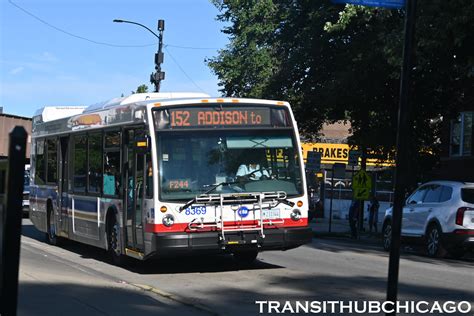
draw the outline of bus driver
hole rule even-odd
[[[237,177],[247,177],[252,180],[258,180],[263,179],[270,178],[270,175],[268,171],[264,168],[260,167],[260,165],[254,162],[252,162],[247,165],[245,164],[240,165],[236,174]]]

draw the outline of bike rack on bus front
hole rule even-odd
[[[258,231],[261,238],[265,238],[264,229],[264,225],[270,225],[283,224],[284,222],[282,218],[274,219],[263,219],[263,210],[274,208],[284,200],[286,200],[287,192],[279,191],[277,192],[245,193],[233,193],[200,195],[195,198],[196,204],[216,206],[216,210],[219,210],[219,214],[214,219],[214,223],[205,223],[203,218],[195,218],[188,224],[188,228],[193,231],[209,228],[215,228],[220,230],[221,234],[220,238],[225,248],[226,242],[225,232],[242,231]],[[230,205],[232,210],[236,212],[244,205],[253,204],[252,211],[259,212],[258,224],[254,225],[248,225],[238,224],[230,226],[226,226],[223,219],[223,210],[225,205]],[[242,222],[242,218],[236,220],[238,216],[234,216],[234,223],[239,221]]]

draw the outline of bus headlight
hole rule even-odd
[[[173,215],[169,214],[168,214],[164,216],[162,220],[163,224],[167,227],[171,227],[174,223],[175,220]]]
[[[301,214],[300,210],[296,209],[294,209],[291,214],[290,216],[292,220],[297,221],[301,219]]]

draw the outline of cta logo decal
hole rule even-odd
[[[243,206],[241,206],[238,210],[237,212],[240,217],[243,218],[247,217],[249,213],[249,209],[247,207]]]

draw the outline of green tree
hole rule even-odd
[[[275,56],[275,46],[273,42],[274,33],[278,26],[279,21],[283,19],[277,6],[272,0],[250,1],[233,0],[227,1],[211,0],[222,13],[216,18],[223,22],[230,22],[230,26],[225,26],[222,32],[229,35],[230,43],[225,49],[220,50],[218,57],[207,60],[208,64],[220,80],[221,91],[224,95],[239,97],[263,97],[263,90],[274,73],[278,68],[278,60]]]
[[[351,122],[353,134],[349,142],[363,148],[371,148],[385,155],[392,155],[395,142],[402,52],[404,11],[362,7],[350,5],[334,5],[328,0],[267,0],[263,1],[241,0],[212,1],[221,12],[218,19],[229,24],[222,31],[229,35],[230,43],[218,56],[208,61],[209,65],[219,78],[222,94],[232,96],[274,98],[291,101],[301,130],[306,137],[317,137],[321,124],[326,121],[347,120]],[[429,2],[419,2],[416,35],[416,60],[413,73],[412,100],[411,106],[415,120],[413,149],[415,161],[421,161],[419,155],[438,151],[441,117],[447,118],[461,108],[473,106],[474,66],[472,50],[474,22],[474,3],[469,0],[448,1],[434,0]]]
[[[133,94],[138,93],[147,93],[148,91],[148,86],[145,84],[141,84],[143,85],[138,86],[135,92],[134,91],[130,92]]]
[[[473,108],[474,64],[471,46],[474,39],[471,31],[474,26],[474,6],[472,1],[460,0],[446,2],[438,0],[427,2],[419,2],[416,26],[416,56],[412,75],[411,105],[414,121],[412,149],[412,164],[417,174],[422,174],[431,168],[435,162],[431,153],[439,154],[439,142],[442,121],[440,118],[448,119],[456,112],[464,108]],[[399,82],[402,59],[401,49],[403,40],[402,22],[404,18],[403,11],[382,10],[352,6],[346,6],[335,24],[328,23],[325,28],[338,39],[342,36],[351,38],[347,46],[345,60],[350,60],[351,56],[362,56],[362,59],[351,60],[359,81],[352,83],[342,81],[338,83],[344,92],[358,93],[351,88],[360,89],[368,103],[367,109],[348,109],[354,129],[354,134],[350,141],[357,144],[365,144],[369,147],[377,146],[385,152],[390,152],[395,142],[395,136],[398,106]],[[346,104],[335,102],[340,110],[348,110]],[[359,95],[354,101],[360,105],[361,98]],[[346,78],[351,74],[345,73],[340,78]],[[363,76],[365,68],[370,76]],[[337,97],[339,101],[344,100],[341,95]],[[370,82],[371,87],[363,83]]]

